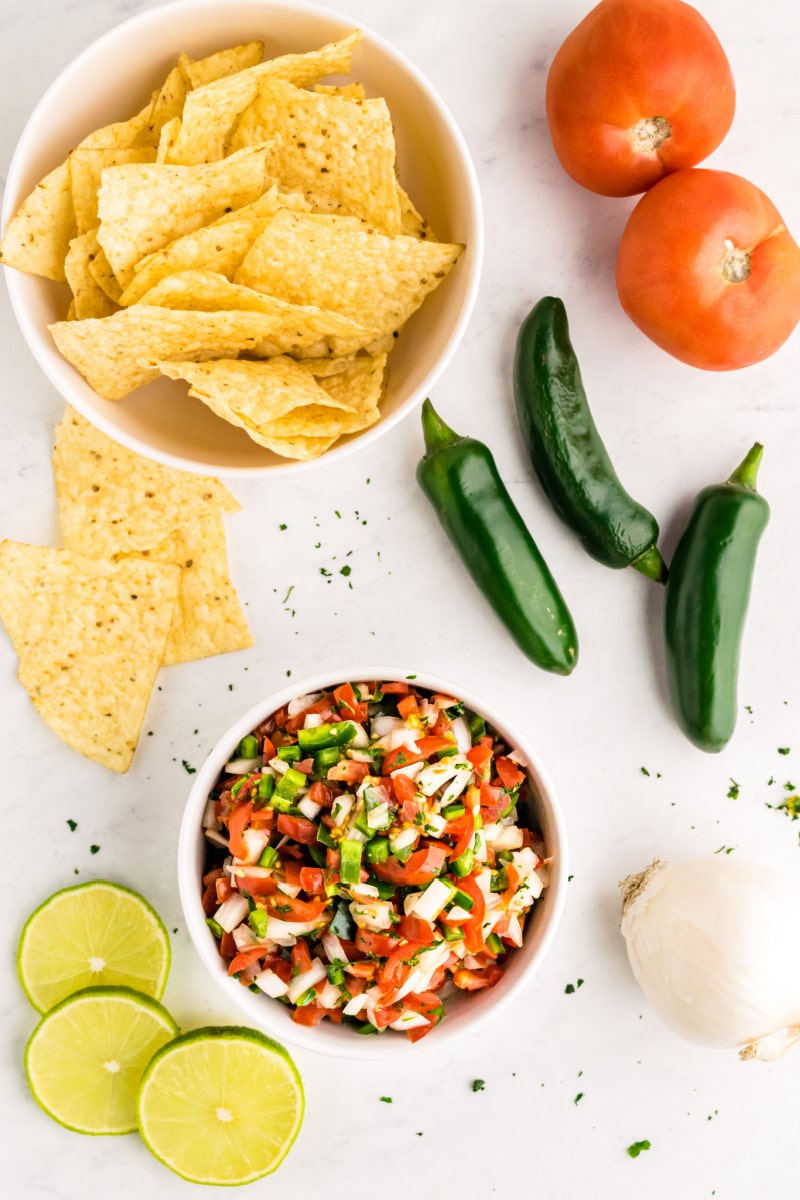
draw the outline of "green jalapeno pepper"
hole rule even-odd
[[[705,488],[697,497],[674,556],[666,587],[664,626],[668,682],[672,705],[681,729],[695,746],[707,752],[719,752],[731,738],[736,723],[738,659],[757,548],[769,517],[769,505],[755,490],[757,472],[764,448],[756,443],[727,482]]]
[[[570,614],[550,571],[499,476],[493,457],[483,442],[458,435],[444,423],[426,399],[421,412],[426,452],[417,469],[417,480],[433,506],[442,525],[476,583],[527,657],[546,670],[567,676],[575,668],[578,652],[577,637]]]
[[[518,333],[513,375],[517,414],[528,455],[539,482],[558,516],[575,532],[590,555],[611,569],[631,566],[655,581],[664,581],[667,570],[656,545],[660,529],[653,515],[626,492],[617,476],[591,415],[581,377],[580,368],[570,340],[566,311],[562,300],[546,296],[534,306]]]

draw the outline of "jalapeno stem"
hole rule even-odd
[[[421,419],[426,451],[427,454],[454,444],[461,440],[460,436],[448,426],[436,412],[429,398],[423,402]]]
[[[657,547],[653,544],[629,564],[632,567],[650,579],[657,582],[665,582],[668,574],[668,569]]]
[[[730,476],[728,482],[734,484],[738,484],[752,491],[756,491],[757,474],[763,456],[764,446],[760,443],[755,443],[742,462]]]

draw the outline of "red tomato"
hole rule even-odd
[[[455,986],[463,990],[477,990],[495,985],[502,976],[503,972],[499,967],[486,967],[479,971],[462,968],[453,973],[452,980]]]
[[[267,952],[264,946],[255,945],[239,951],[231,961],[228,968],[228,974],[233,975],[245,969]]]
[[[323,893],[325,889],[324,884],[324,873],[321,867],[300,867],[299,878],[300,887],[307,893]]]
[[[700,163],[719,145],[730,127],[735,109],[735,88],[728,60],[714,32],[697,10],[679,0],[602,0],[567,37],[553,60],[547,80],[546,108],[554,149],[568,175],[590,190],[608,196],[625,196],[642,192],[668,173]]]
[[[501,756],[497,759],[496,766],[498,776],[503,787],[509,790],[512,790],[523,783],[525,779],[525,773],[509,758]]]
[[[252,800],[245,803],[239,803],[232,813],[228,820],[229,846],[231,854],[238,859],[246,859],[248,855],[247,847],[242,838],[243,833],[250,821],[253,810]]]
[[[404,915],[400,920],[396,928],[399,936],[407,940],[429,945],[434,941],[434,928],[429,922],[411,915]]]
[[[398,939],[388,934],[383,934],[363,929],[358,929],[355,936],[355,944],[358,950],[367,955],[375,955],[379,957],[388,957],[398,943]]]
[[[308,902],[291,898],[282,893],[279,893],[268,897],[266,904],[268,915],[277,919],[288,922],[307,922],[316,921],[321,915],[327,906],[327,899],[321,899]]]
[[[368,706],[366,702],[360,702],[356,700],[356,696],[351,684],[347,683],[335,689],[333,693],[334,700],[337,707],[337,719],[341,721],[351,720],[360,723],[366,722],[368,715]]]
[[[312,961],[309,949],[305,941],[299,939],[291,949],[290,955],[293,968],[295,968],[297,974],[303,974],[310,970],[312,965]]]
[[[411,855],[406,864],[402,864],[389,860],[383,863],[372,864],[374,873],[379,879],[402,886],[421,886],[431,881],[439,871],[447,855],[447,847],[423,847]]]
[[[397,802],[401,804],[414,801],[416,796],[416,788],[414,782],[408,776],[400,775],[396,775],[391,782]]]
[[[773,353],[790,335],[800,319],[800,249],[783,225],[782,218],[768,197],[750,182],[731,173],[703,169],[682,171],[667,177],[641,199],[633,211],[621,239],[617,264],[617,288],[624,311],[649,338],[680,360],[708,370],[730,370],[758,362]]]
[[[278,814],[276,825],[279,832],[302,844],[310,845],[316,843],[316,827],[311,821],[303,817],[295,817],[285,813]]]

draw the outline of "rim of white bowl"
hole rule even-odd
[[[217,741],[197,773],[186,802],[180,828],[177,853],[177,870],[180,902],[192,944],[209,974],[234,1006],[244,1013],[250,1022],[277,1039],[316,1053],[356,1060],[389,1060],[447,1048],[458,1038],[489,1023],[529,983],[550,948],[562,916],[566,898],[568,855],[566,825],[557,792],[535,749],[491,704],[447,678],[422,672],[413,675],[420,686],[457,697],[489,721],[512,744],[520,747],[536,778],[542,804],[558,845],[558,860],[550,881],[551,909],[547,925],[538,944],[518,976],[497,992],[492,991],[492,1003],[453,1029],[445,1020],[431,1035],[412,1045],[403,1035],[365,1038],[352,1031],[352,1040],[331,1038],[323,1025],[311,1028],[273,1019],[285,1015],[267,996],[258,996],[226,977],[216,945],[202,912],[200,883],[196,871],[197,851],[203,813],[211,786],[241,738],[269,715],[297,696],[329,688],[346,680],[379,679],[403,681],[410,677],[405,670],[358,665],[340,670],[328,670],[297,681],[264,698],[235,720]]]
[[[476,170],[464,136],[437,89],[406,55],[375,30],[342,11],[305,0],[245,0],[256,7],[277,7],[350,23],[361,30],[408,73],[433,102],[458,149],[470,186],[470,207],[474,233],[469,247],[473,259],[471,278],[456,321],[441,355],[419,387],[393,412],[356,437],[332,448],[318,459],[247,466],[226,466],[187,460],[176,454],[155,448],[115,425],[101,414],[85,411],[80,401],[64,395],[58,370],[50,358],[38,354],[40,330],[30,319],[21,298],[19,273],[9,269],[4,272],[12,310],[34,359],[59,395],[106,435],[147,458],[193,473],[207,473],[235,477],[252,477],[279,471],[281,475],[300,472],[336,461],[378,439],[408,415],[434,387],[452,359],[462,339],[475,306],[482,272],[485,240],[482,202]],[[84,48],[49,84],[25,123],[11,159],[0,214],[3,229],[19,203],[22,152],[52,91],[74,79],[79,81],[86,58],[92,57],[105,45],[159,15],[219,7],[219,0],[175,0],[146,10],[113,26]]]

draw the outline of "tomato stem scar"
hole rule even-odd
[[[721,265],[722,274],[726,281],[732,283],[738,283],[746,281],[749,277],[751,272],[751,256],[750,251],[739,248],[729,239],[724,240],[725,252]]]

